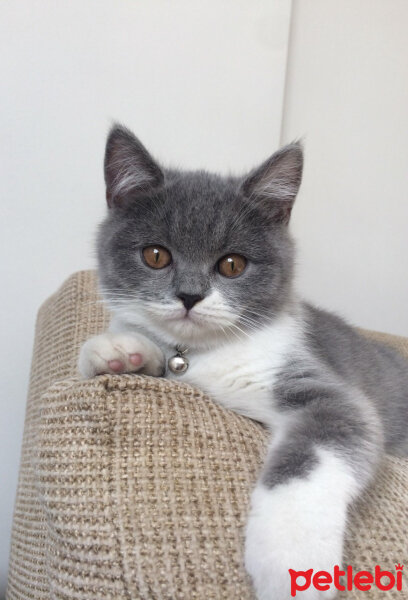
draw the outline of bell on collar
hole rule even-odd
[[[188,359],[184,356],[189,349],[182,350],[178,345],[176,349],[177,354],[173,356],[168,359],[168,367],[171,372],[175,374],[183,374],[188,369],[189,363]]]

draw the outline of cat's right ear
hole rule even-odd
[[[164,180],[163,172],[145,148],[132,132],[120,125],[115,124],[109,132],[106,145],[104,164],[104,169],[106,188],[106,197],[109,208],[121,204],[128,199],[151,193],[161,186]]]
[[[301,183],[303,166],[303,150],[300,142],[294,142],[282,148],[274,154],[259,167],[251,172],[242,183],[241,190],[246,198],[257,204],[263,209],[265,216],[277,223],[288,224],[292,208]]]

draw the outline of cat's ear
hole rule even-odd
[[[110,208],[121,203],[128,198],[132,198],[141,195],[149,194],[162,185],[164,178],[163,172],[133,133],[124,127],[116,124],[112,128],[108,135],[105,152],[104,167],[107,203]]]
[[[282,148],[274,154],[259,167],[249,173],[243,182],[241,188],[242,194],[253,202],[257,202],[263,207],[265,212],[273,221],[287,224],[290,218],[291,210],[301,183],[303,166],[303,150],[300,142],[294,142]]]

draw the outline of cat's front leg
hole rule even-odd
[[[165,368],[165,356],[159,347],[145,336],[139,333],[107,332],[88,339],[83,345],[80,352],[78,363],[78,369],[83,378],[90,378],[97,375],[107,373],[133,373],[138,372],[153,376],[162,376]]]
[[[332,573],[334,565],[341,565],[347,506],[354,494],[356,487],[349,469],[344,462],[328,450],[321,450],[316,453],[317,463],[308,476],[291,478],[287,482],[270,486],[267,479],[258,483],[253,493],[251,501],[251,510],[247,526],[246,545],[246,566],[253,579],[258,599],[263,600],[290,600],[292,591],[306,581],[290,573],[289,569],[306,572],[310,569]],[[300,599],[334,598],[336,590],[328,591],[324,596],[312,586],[309,573],[309,585],[308,590],[298,594]]]
[[[364,488],[375,470],[381,451],[381,435],[376,429],[376,417],[369,412],[367,419],[358,403],[359,399],[332,389],[332,395],[307,393],[305,389],[303,396],[306,407],[288,411],[288,424],[272,443],[265,467],[253,493],[246,533],[245,561],[259,600],[289,600],[295,596],[301,600],[313,600],[335,598],[337,591],[332,583],[326,590],[314,587],[312,577],[318,571],[326,571],[332,575],[335,565],[341,568],[344,538],[348,507]],[[286,390],[285,399],[290,402],[290,390]],[[297,571],[305,571],[305,577],[301,576]]]

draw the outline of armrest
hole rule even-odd
[[[243,532],[249,497],[266,449],[267,433],[259,424],[221,408],[192,387],[163,379],[134,376],[101,376],[89,381],[66,380],[52,386],[42,398],[37,440],[35,476],[46,524],[47,572],[51,597],[68,597],[69,593],[79,598],[145,598],[174,600],[180,598],[228,598],[251,599],[252,593],[243,565]]]
[[[370,339],[391,346],[407,358],[408,358],[408,337],[405,337],[386,333],[375,331],[363,329],[359,329],[359,332]]]
[[[196,598],[253,598],[243,566],[243,534],[250,492],[265,455],[268,434],[260,425],[218,406],[198,390],[186,385],[161,379],[133,376],[102,376],[90,381],[69,380],[56,384],[43,396],[38,431],[36,479],[46,523],[47,572],[51,593],[77,593],[77,597],[122,598],[190,598],[193,590]],[[354,568],[372,570],[376,564],[394,571],[394,560],[403,561],[405,554],[408,506],[408,460],[388,457],[374,484],[350,516],[345,562]]]
[[[96,271],[81,271],[70,276],[55,293],[44,302],[38,312],[30,382],[29,401],[35,401],[53,382],[75,375],[80,346],[91,336],[100,333],[107,328],[109,321],[109,316],[102,303],[97,291],[97,282]]]

